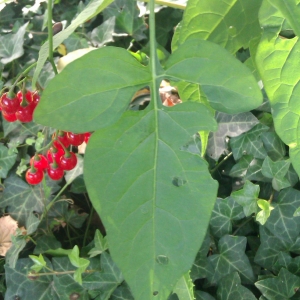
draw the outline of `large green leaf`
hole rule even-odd
[[[279,16],[274,20],[268,12],[267,8],[273,7],[267,1],[261,14],[261,24],[265,29],[260,43],[257,50],[256,61],[259,71],[272,106],[274,122],[276,131],[279,136],[290,148],[290,156],[294,167],[299,176],[300,173],[300,146],[299,148],[300,140],[300,113],[299,109],[300,105],[299,98],[300,93],[298,83],[300,78],[298,71],[300,64],[298,57],[298,53],[300,50],[300,44],[297,37],[290,39],[283,39],[278,35],[283,28],[284,18]],[[295,23],[299,12],[299,8],[291,8],[296,5],[293,0],[287,7],[283,1],[280,5],[279,1],[269,1],[281,9],[281,12],[291,23],[296,34],[298,31],[299,23]]]
[[[58,47],[61,43],[73,33],[79,25],[92,18],[99,13],[106,7],[114,0],[91,0],[86,7],[72,22],[68,27],[57,34],[53,38],[53,50]],[[32,83],[33,89],[35,89],[36,82],[43,67],[48,57],[49,53],[49,43],[47,40],[40,49],[39,53],[39,57],[35,71],[33,76]]]
[[[201,129],[213,128],[214,124],[209,112],[204,106],[198,103],[184,103],[171,108],[151,109],[139,113],[128,111],[116,125],[96,131],[92,136],[86,151],[85,164],[85,179],[89,193],[95,208],[99,212],[108,231],[108,243],[113,258],[120,267],[134,294],[136,299],[150,299],[156,291],[160,294],[159,299],[166,299],[176,281],[189,269],[204,237],[214,202],[216,185],[209,175],[206,163],[198,156],[179,149],[189,139],[191,135]]]
[[[260,28],[258,20],[258,11],[263,0],[255,0],[251,1],[245,0],[231,0],[227,1],[223,0],[204,0],[200,1],[196,0],[189,0],[181,24],[177,42],[173,41],[172,45],[174,49],[178,43],[181,44],[188,39],[202,39],[209,40],[222,46],[232,53],[234,53],[241,48],[248,48],[250,40],[260,35],[261,28]]]
[[[83,132],[92,131],[96,129],[110,124],[116,121],[128,106],[128,99],[131,99],[135,92],[149,83],[151,78],[149,73],[148,68],[141,66],[139,62],[128,52],[120,48],[106,47],[101,49],[92,51],[74,62],[65,67],[63,71],[50,82],[42,97],[40,104],[35,111],[34,118],[36,122],[44,125],[71,131]]]
[[[258,107],[262,102],[262,95],[257,83],[250,70],[244,65],[219,46],[208,41],[198,40],[193,39],[187,41],[183,44],[171,55],[166,63],[166,75],[174,80],[182,81],[186,81],[200,85],[206,96],[211,106],[216,110],[231,114],[241,112],[245,112]]]

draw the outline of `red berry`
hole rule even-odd
[[[76,166],[77,162],[77,158],[75,154],[76,153],[70,152],[63,155],[60,160],[60,165],[62,169],[67,170],[71,170]]]
[[[53,163],[53,159],[55,160],[57,164],[60,164],[60,159],[64,154],[64,150],[61,148],[57,149],[59,148],[51,147],[47,152],[47,158],[49,163]]]
[[[84,142],[87,143],[88,143],[89,139],[91,135],[91,133],[90,132],[86,132],[85,134],[84,132]]]
[[[44,174],[42,170],[38,169],[33,169],[31,168],[27,170],[25,177],[26,180],[29,184],[34,185],[38,184],[43,180]]]
[[[72,132],[67,132],[67,138],[70,144],[74,146],[78,146],[82,144],[84,142],[84,138],[85,138],[84,134],[76,134]]]
[[[1,98],[0,101],[0,105],[3,111],[4,111],[9,114],[12,114],[16,112],[20,105],[19,101],[17,97],[11,98],[8,97],[8,93],[4,93]]]
[[[25,99],[29,102],[33,101],[32,100],[32,93],[30,91],[26,91],[25,95]],[[21,103],[23,99],[23,95],[22,91],[18,91],[16,95],[19,100],[20,104]]]
[[[33,102],[36,107],[38,103],[39,103],[40,99],[40,97],[37,91],[36,91],[32,93],[32,104]]]
[[[2,113],[4,119],[9,122],[15,122],[17,120],[16,113],[9,114],[3,110]]]
[[[61,144],[62,143],[66,149],[67,148],[70,146],[70,142],[68,140],[66,132],[62,131],[59,131],[58,134],[57,139],[60,141],[54,140],[53,144],[56,148],[60,149],[64,149],[63,148]],[[55,133],[52,138],[55,139]]]
[[[33,103],[29,103],[25,106],[20,105],[20,106],[17,111],[16,114],[17,119],[22,122],[25,123],[31,122],[33,119],[33,112],[35,108],[35,105]]]
[[[36,157],[36,155],[31,158],[30,161],[30,163],[31,167],[33,163],[33,166],[37,169],[39,169],[43,171],[44,169],[48,168],[48,161],[45,156],[44,156],[40,154],[39,153]]]
[[[59,165],[52,163],[49,165],[49,169],[48,167],[47,172],[50,178],[54,180],[60,180],[64,175],[64,171]]]

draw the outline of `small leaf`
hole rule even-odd
[[[40,254],[39,256],[31,255],[29,255],[30,259],[34,262],[34,264],[30,269],[36,272],[38,272],[43,269],[42,268],[46,266],[46,261],[45,261],[43,256]]]
[[[90,250],[88,254],[91,257],[93,257],[97,255],[102,253],[103,252],[108,249],[108,245],[106,237],[103,237],[100,231],[97,229],[95,233],[94,241],[95,245],[95,247]]]
[[[99,26],[93,29],[90,36],[92,43],[98,47],[101,47],[107,43],[112,42],[113,40],[113,35],[116,21],[114,16],[112,17],[111,17],[105,21]]]
[[[243,189],[236,191],[233,192],[230,197],[239,204],[243,207],[243,210],[246,217],[250,216],[252,213],[256,213],[257,211],[257,202],[260,189],[259,185],[252,184],[251,182],[247,180],[244,185]]]
[[[263,165],[262,166],[262,174],[267,177],[270,178],[276,177],[277,178],[281,178],[285,176],[290,166],[290,161],[288,160],[282,160],[274,162],[272,161],[270,157],[267,156],[264,161]]]
[[[256,216],[256,221],[257,221],[262,225],[264,225],[269,217],[271,212],[271,211],[275,208],[271,206],[269,202],[265,200],[259,199],[257,202],[257,204],[261,209],[262,210],[258,212]]]
[[[237,220],[244,218],[243,208],[230,197],[229,198],[223,199],[218,198],[215,204],[215,206],[211,216],[210,226],[212,233],[215,237],[220,238],[226,234],[231,234],[232,230],[232,221]]]

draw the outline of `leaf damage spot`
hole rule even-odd
[[[172,184],[177,187],[178,187],[182,186],[187,183],[187,181],[179,177],[174,177],[172,180]]]
[[[157,296],[158,295],[158,291],[154,291],[153,294],[153,296]]]
[[[167,256],[163,255],[158,255],[156,258],[157,263],[164,265],[167,265],[169,262],[169,258]]]

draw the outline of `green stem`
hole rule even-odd
[[[155,4],[157,4],[170,7],[184,10],[186,7],[186,5],[172,2],[172,1],[159,0],[155,0]],[[146,0],[143,2],[151,2],[151,0]]]
[[[90,212],[90,213],[87,224],[84,236],[82,247],[84,247],[85,246],[88,233],[88,232],[91,222],[93,215],[94,209],[92,205]]]
[[[35,62],[23,71],[20,74],[17,78],[14,83],[9,90],[8,94],[9,98],[13,98],[14,96],[14,90],[17,84],[21,83],[19,82],[22,77],[26,76],[29,71],[34,67],[36,66],[37,62]]]
[[[57,271],[41,273],[33,273],[29,272],[28,275],[30,277],[48,276],[51,275],[58,275],[73,274],[77,271],[75,270],[71,270],[73,271],[67,271],[57,272]],[[82,273],[90,273],[99,272],[102,270],[86,270]]]
[[[233,153],[231,152],[225,157],[224,158],[224,159],[212,169],[210,171],[211,174],[213,174],[225,161],[233,155]]]
[[[53,70],[56,75],[58,74],[58,72],[53,59],[53,37],[52,20],[52,0],[48,0],[47,8],[48,12],[48,33],[49,51],[49,60],[52,66]]]

